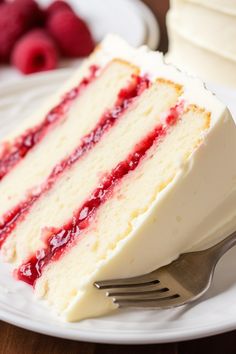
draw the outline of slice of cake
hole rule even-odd
[[[101,315],[116,308],[112,302],[93,287],[93,281],[140,275],[170,262],[188,249],[215,242],[236,226],[236,163],[236,126],[227,108],[220,102],[197,80],[185,76],[174,68],[163,63],[161,53],[148,52],[147,48],[134,49],[115,36],[108,36],[73,77],[43,108],[12,136],[3,140],[1,152],[0,212],[1,216],[0,233],[1,251],[6,260],[14,264],[16,278],[29,284],[38,297],[42,297],[63,318],[70,321]]]

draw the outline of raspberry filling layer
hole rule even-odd
[[[15,139],[12,143],[4,143],[2,149],[0,156],[0,180],[21,160],[25,157],[32,148],[41,141],[50,129],[65,116],[72,104],[79,95],[95,78],[100,67],[94,65],[89,68],[89,75],[83,79],[78,85],[65,94],[60,103],[53,108],[49,112],[41,123],[34,127],[27,130],[21,135]]]
[[[46,181],[42,184],[40,188],[35,188],[35,192],[30,193],[27,198],[12,209],[3,216],[3,220],[0,224],[0,248],[11,232],[14,230],[18,223],[22,221],[29,210],[36,201],[53,186],[60,175],[67,170],[81,158],[87,152],[93,148],[101,139],[104,133],[109,130],[128,108],[132,103],[136,97],[140,96],[144,90],[148,88],[150,84],[149,80],[145,77],[134,75],[126,87],[120,90],[115,104],[112,109],[105,112],[98,123],[92,131],[81,139],[80,145],[67,157],[54,167],[51,173],[48,177]]]
[[[183,111],[183,105],[181,104],[170,109],[170,111],[163,125],[157,125],[152,132],[136,145],[135,149],[127,158],[127,159],[121,162],[108,174],[104,177],[100,185],[94,191],[81,207],[73,216],[72,219],[61,228],[53,228],[48,230],[45,248],[39,250],[26,262],[19,267],[16,271],[16,277],[21,280],[31,285],[34,285],[38,278],[41,276],[43,268],[50,262],[58,260],[63,253],[71,246],[73,242],[79,238],[82,233],[89,225],[91,220],[101,205],[108,199],[116,185],[130,172],[136,169],[140,162],[145,156],[148,150],[155,144],[157,144],[167,134],[170,127],[176,124]]]

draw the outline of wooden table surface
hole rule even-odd
[[[236,332],[232,332],[199,340],[178,343],[149,345],[134,345],[130,346],[124,345],[113,345],[86,343],[66,340],[51,337],[35,333],[18,328],[11,325],[0,322],[0,354],[236,354]]]
[[[67,340],[59,339],[27,331],[5,323],[0,321],[0,354],[109,354],[164,354],[201,354],[205,353],[212,354],[236,354],[236,331],[203,339],[185,342],[159,345],[149,345],[129,346],[117,345],[95,344],[71,341]],[[168,8],[168,0],[144,0],[154,11],[161,26],[162,37],[159,49],[163,51],[167,51],[167,36],[165,26],[165,14]]]

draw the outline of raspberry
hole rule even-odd
[[[46,14],[47,18],[51,17],[52,15],[58,11],[68,10],[72,12],[73,12],[73,10],[69,4],[62,0],[56,0],[50,4],[46,10]]]
[[[19,12],[24,16],[25,22],[28,29],[42,25],[44,21],[44,13],[39,6],[36,1],[32,0],[16,0],[11,4],[14,5]]]
[[[51,70],[56,68],[58,60],[57,50],[55,45],[53,41],[44,30],[37,29],[30,32],[25,35],[17,42],[12,54],[11,61],[19,70],[25,74],[29,74],[42,71]]]
[[[5,3],[0,5],[0,61],[7,61],[10,57],[11,51],[14,45],[19,38],[26,32],[27,28],[25,21],[24,15],[17,10],[13,3]]]
[[[55,40],[59,48],[64,55],[68,57],[82,57],[86,56],[90,54],[94,48],[94,41],[87,25],[83,20],[70,11],[61,10],[56,12],[48,19],[47,24],[47,28],[49,32]]]

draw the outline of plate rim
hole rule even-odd
[[[161,36],[159,23],[152,10],[149,6],[140,0],[127,0],[130,2],[136,2],[137,9],[142,17],[146,27],[147,31],[147,37],[145,43],[142,45],[146,45],[151,49],[156,51],[160,43],[160,38]]]
[[[151,344],[168,343],[198,339],[223,333],[236,329],[236,318],[232,319],[232,322],[226,321],[220,323],[213,326],[209,324],[202,326],[191,328],[187,330],[182,328],[176,329],[160,330],[153,332],[148,331],[146,332],[136,331],[132,334],[126,332],[128,331],[120,331],[114,330],[114,334],[110,332],[107,334],[106,330],[100,331],[95,331],[91,334],[89,330],[85,329],[84,330],[76,328],[74,329],[69,329],[57,327],[53,327],[49,330],[44,328],[44,325],[40,322],[33,322],[18,315],[13,315],[8,313],[4,316],[5,311],[0,309],[0,320],[24,329],[49,336],[66,339],[93,343],[112,344],[122,344],[126,345],[131,344]]]

